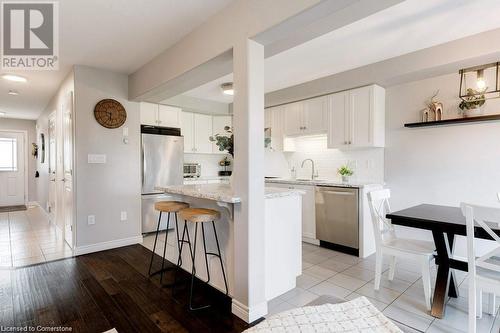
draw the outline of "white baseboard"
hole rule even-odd
[[[96,252],[107,250],[120,247],[141,243],[143,242],[143,238],[141,234],[140,236],[131,237],[127,238],[104,242],[88,245],[75,247],[74,252],[75,257],[76,256]]]
[[[248,323],[251,323],[265,316],[268,312],[267,302],[263,302],[257,305],[252,307],[251,309],[245,305],[233,298],[232,301],[232,313],[241,319]]]
[[[41,207],[39,203],[36,201],[30,201],[28,202],[27,202],[26,206],[29,207],[35,207],[39,206]]]
[[[318,239],[313,238],[305,236],[302,236],[302,241],[310,244],[317,245],[319,246],[320,242]]]

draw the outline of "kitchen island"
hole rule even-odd
[[[301,241],[302,191],[298,190],[267,187],[265,191],[265,292],[268,301],[296,287],[296,277],[301,274],[302,266],[302,248]],[[178,200],[189,203],[191,207],[216,209],[221,212],[221,218],[216,224],[224,265],[227,275],[230,297],[235,284],[234,277],[234,262],[238,257],[239,247],[234,245],[234,206],[241,204],[241,198],[235,195],[230,185],[226,184],[203,184],[201,185],[181,185],[156,187],[160,190],[172,196],[172,200]],[[214,257],[209,257],[210,285],[225,293],[224,282],[218,259]],[[196,275],[203,281],[207,281],[207,274],[203,248],[200,237],[196,252]],[[173,263],[177,262],[178,250],[176,245],[175,233],[169,233],[167,259]],[[207,252],[213,252],[216,247],[212,228],[205,228],[207,247]],[[182,257],[182,268],[191,273],[191,260],[188,248],[184,246]],[[193,225],[189,227],[190,236],[194,237]],[[179,229],[182,230],[184,221],[179,221]]]

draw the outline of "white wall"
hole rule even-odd
[[[75,66],[75,123],[76,131],[75,135],[76,163],[76,217],[77,237],[76,241],[77,251],[83,247],[99,243],[140,237],[141,231],[140,135],[139,103],[128,101],[128,80],[127,75],[114,73],[108,71],[82,66]],[[106,98],[117,99],[127,110],[127,121],[120,129],[107,129],[98,124],[94,117],[93,111],[97,102]],[[87,164],[88,154],[105,154],[107,158],[106,164]],[[129,144],[122,143],[122,132],[124,126],[129,128]],[[96,225],[87,225],[87,215],[96,215]],[[127,211],[128,221],[120,221],[120,211]]]
[[[35,176],[37,161],[31,154],[32,148],[32,143],[36,143],[40,144],[37,140],[37,136],[35,128],[36,124],[37,123],[33,120],[11,119],[9,118],[0,118],[0,130],[6,130],[27,131],[27,160],[24,162],[28,163],[28,173],[27,177],[28,181],[28,201],[36,201],[36,188],[35,183],[37,180]],[[41,145],[40,147],[39,154],[41,153]],[[46,161],[47,164],[47,158]]]
[[[439,88],[438,100],[444,102],[445,118],[457,117],[459,74],[451,74],[386,88],[386,121],[385,178],[387,185],[392,191],[392,209],[396,210],[423,203],[427,203],[457,206],[463,201],[488,202],[495,200],[496,193],[500,191],[500,122],[480,123],[442,127],[404,129],[403,124],[420,120],[420,111],[425,107],[424,103]],[[486,101],[485,113],[500,113],[500,99]],[[431,239],[430,232],[417,232],[413,229],[411,233],[404,230],[403,234],[413,237],[421,237]],[[459,242],[456,247],[459,254],[465,255],[465,243]]]

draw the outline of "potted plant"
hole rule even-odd
[[[232,130],[230,126],[225,126],[224,128],[225,134],[215,134],[214,136],[210,136],[209,139],[210,141],[215,142],[220,151],[227,151],[233,158],[234,156],[234,138]]]
[[[231,160],[227,157],[229,156],[225,156],[220,162],[219,160],[219,165],[224,168],[223,169],[222,171],[219,171],[219,176],[231,176],[232,172],[229,170],[226,169],[231,165]]]
[[[347,165],[342,165],[337,171],[338,174],[341,175],[343,184],[344,183],[348,183],[350,179],[350,178],[354,173],[354,171]]]
[[[458,107],[462,110],[464,117],[478,116],[482,114],[482,107],[485,103],[485,97],[482,93],[475,90],[471,88],[468,88],[466,97],[464,97]]]

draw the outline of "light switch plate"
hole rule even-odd
[[[122,211],[120,216],[120,220],[122,221],[126,221],[127,219],[127,213],[126,211]]]
[[[95,223],[95,215],[88,215],[88,225],[94,225]]]
[[[88,154],[88,163],[91,164],[105,164],[106,162],[106,155],[104,154]]]

